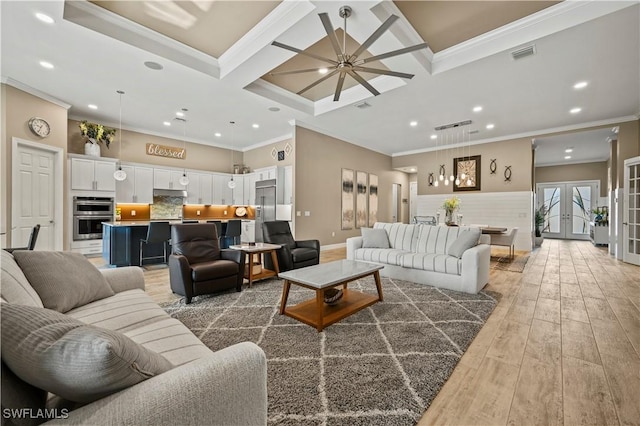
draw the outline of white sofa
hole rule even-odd
[[[385,229],[388,237],[390,248],[363,248],[363,236],[347,238],[347,259],[377,263],[386,266],[379,272],[383,276],[474,294],[478,293],[489,281],[490,250],[487,235],[479,235],[479,244],[464,251],[461,258],[448,255],[448,250],[461,233],[472,228],[466,227],[435,226],[419,224],[382,223],[376,222],[373,229]]]

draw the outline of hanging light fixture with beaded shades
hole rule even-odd
[[[119,140],[118,169],[114,173],[114,179],[117,181],[122,181],[126,180],[127,176],[126,172],[122,168],[121,160],[122,142],[122,96],[125,92],[121,90],[116,91],[119,95]]]

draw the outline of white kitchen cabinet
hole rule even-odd
[[[244,174],[244,196],[246,205],[255,205],[255,184],[258,179],[258,175],[255,173]]]
[[[228,187],[228,183],[231,179],[231,174],[213,174],[213,204],[226,205],[231,205],[233,200],[233,194],[232,190]]]
[[[277,204],[293,204],[293,173],[292,166],[286,166],[282,167],[278,167],[277,192]]]
[[[235,187],[234,187],[232,192],[233,196],[233,203],[231,204],[238,205],[245,205],[244,190],[244,175],[238,174],[234,174],[233,177],[235,183]]]
[[[96,160],[81,158],[71,158],[71,190],[115,191],[116,187],[115,180],[113,176],[116,169],[116,165],[115,161]]]
[[[189,179],[189,184],[187,188],[187,204],[203,204],[208,205],[213,204],[213,175],[208,173],[189,172],[187,175]]]
[[[154,172],[153,187],[156,189],[168,189],[183,190],[187,188],[185,186],[180,184],[180,179],[183,175],[183,171],[177,170],[154,168]]]
[[[241,228],[241,242],[245,243],[250,242],[255,242],[255,221],[249,220],[243,220]]]
[[[122,170],[126,172],[127,178],[123,181],[116,182],[116,203],[138,203],[153,204],[153,176],[154,172],[153,168],[140,166],[122,165]]]
[[[270,167],[262,168],[254,170],[253,172],[257,174],[257,181],[259,181],[271,179],[277,179],[277,169],[279,169],[275,166]]]

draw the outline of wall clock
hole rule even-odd
[[[51,129],[49,123],[45,120],[41,118],[37,117],[33,117],[29,120],[28,125],[31,131],[36,135],[43,138],[49,136]]]

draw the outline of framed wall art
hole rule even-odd
[[[378,176],[373,174],[369,174],[369,203],[368,222],[368,226],[372,227],[377,220],[378,202]]]
[[[460,179],[459,186],[453,182],[453,192],[462,191],[477,191],[481,190],[481,158],[480,154],[475,156],[471,156],[458,158],[454,158],[454,165],[453,170],[456,177]]]
[[[368,224],[368,218],[367,211],[368,199],[367,176],[367,172],[356,171],[356,189],[357,187],[356,196],[356,228],[366,227]]]
[[[341,174],[341,195],[342,199],[341,214],[341,230],[349,230],[353,229],[355,224],[354,205],[354,171],[350,169],[342,169]]]

